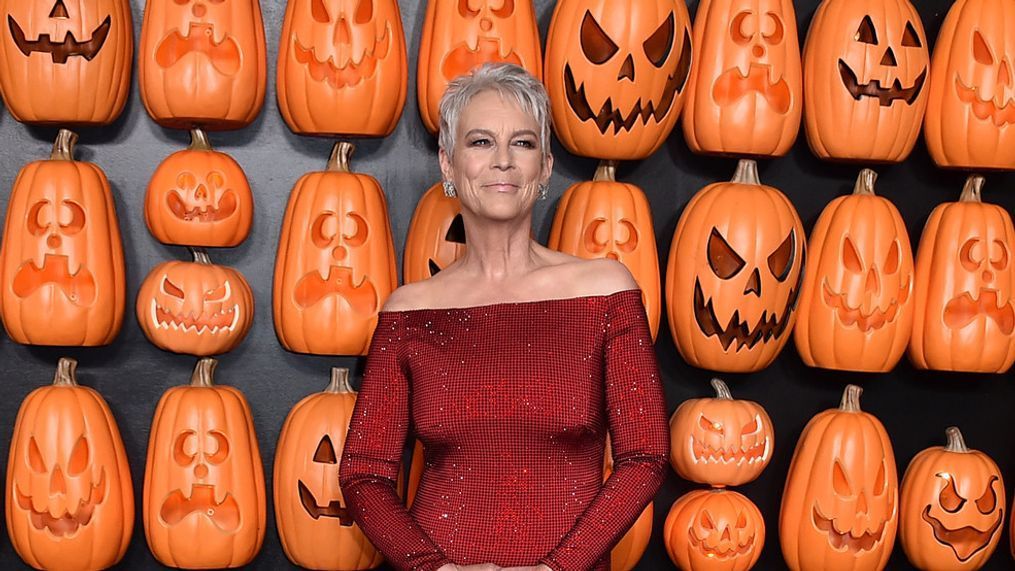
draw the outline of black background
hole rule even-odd
[[[143,221],[143,197],[148,178],[162,159],[189,143],[187,133],[160,128],[145,113],[135,85],[122,118],[107,128],[82,130],[77,158],[99,163],[111,181],[124,238],[129,296],[123,331],[110,347],[89,349],[25,347],[0,339],[0,381],[6,386],[0,404],[0,461],[5,462],[17,407],[30,390],[51,381],[57,357],[67,355],[79,358],[79,381],[99,390],[107,399],[119,423],[131,463],[138,510],[133,540],[121,568],[158,568],[144,541],[140,504],[146,446],[154,407],[165,388],[188,381],[195,359],[160,351],[146,341],[134,319],[133,300],[142,278],[162,260],[186,258],[185,249],[160,245],[149,235]],[[1009,478],[1015,478],[1014,431],[1007,426],[1015,396],[1011,375],[965,375],[915,371],[905,360],[890,374],[860,375],[809,369],[802,364],[791,342],[773,365],[758,374],[726,376],[735,397],[755,400],[765,405],[775,424],[776,442],[773,460],[759,480],[738,489],[757,504],[766,517],[768,539],[758,569],[784,568],[777,537],[779,502],[793,447],[805,423],[817,412],[836,405],[847,381],[864,386],[863,407],[880,418],[892,436],[900,474],[918,450],[943,443],[945,426],[960,425],[970,446],[991,454]],[[251,567],[268,570],[289,567],[274,528],[270,486],[275,443],[287,412],[301,398],[326,386],[330,366],[351,366],[357,385],[363,360],[296,355],[280,348],[271,325],[271,280],[282,217],[289,190],[302,173],[323,168],[333,141],[293,135],[282,121],[275,103],[274,74],[279,35],[285,6],[281,0],[262,0],[269,51],[269,84],[264,111],[249,128],[211,136],[215,147],[235,157],[248,173],[256,198],[255,222],[249,239],[238,248],[211,251],[212,260],[238,268],[248,278],[256,297],[256,316],[249,336],[234,352],[221,356],[217,381],[242,388],[252,405],[268,483],[269,518],[264,546]],[[409,49],[409,89],[404,114],[392,137],[359,141],[352,168],[377,176],[387,195],[399,262],[408,226],[418,197],[439,178],[435,142],[419,120],[415,92],[416,51],[422,31],[424,2],[399,1]],[[678,218],[692,194],[707,183],[731,177],[735,160],[698,157],[688,152],[679,125],[665,145],[647,160],[621,164],[617,179],[641,186],[651,201],[662,268]],[[808,231],[828,201],[851,190],[859,167],[821,163],[810,154],[802,133],[789,156],[759,163],[762,181],[782,189],[794,203]],[[921,139],[908,161],[879,169],[878,193],[893,199],[904,217],[915,249],[924,222],[935,204],[957,199],[965,174],[940,170],[932,164]],[[10,188],[20,166],[48,156],[56,130],[25,127],[0,112],[0,187]],[[664,314],[657,345],[670,411],[685,399],[710,395],[709,373],[685,365],[671,342]],[[597,161],[571,156],[555,143],[556,164],[549,201],[538,203],[533,217],[536,237],[546,242],[557,201],[569,184],[591,178]],[[657,497],[653,539],[638,569],[665,569],[671,566],[660,538],[666,514],[673,500],[693,487],[671,473]],[[944,0],[926,0],[916,3],[932,44],[950,3]],[[983,198],[1011,209],[1013,175],[988,175]],[[816,0],[796,0],[801,45],[817,4]],[[23,566],[4,533],[0,537],[0,567]],[[1006,531],[988,569],[1012,568]],[[541,33],[544,40],[554,2],[535,0]],[[132,0],[136,42],[140,35],[143,0]],[[898,542],[889,567],[909,567]],[[7,192],[0,199],[6,210]]]

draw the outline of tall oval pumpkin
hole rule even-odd
[[[403,280],[406,284],[427,279],[438,273],[463,255],[466,250],[466,240],[460,202],[457,197],[449,197],[444,194],[441,183],[437,183],[425,192],[417,205],[408,229],[403,257]]]

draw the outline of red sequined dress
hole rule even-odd
[[[665,402],[655,354],[639,290],[627,290],[608,295],[498,304],[456,309],[424,309],[380,313],[341,464],[342,493],[358,524],[395,569],[431,571],[451,562],[461,565],[491,563],[506,567],[545,564],[556,570],[609,570],[609,552],[655,494],[667,473],[669,444]],[[407,510],[395,492],[403,448],[411,428],[426,450],[424,472],[412,508]],[[604,440],[609,432],[615,461],[613,475],[603,483]]]

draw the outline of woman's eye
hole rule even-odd
[[[516,144],[525,148],[536,148],[536,145],[534,141],[525,139],[524,140],[520,140],[516,141]]]
[[[489,140],[487,139],[477,139],[470,142],[470,146],[485,146],[489,144]]]

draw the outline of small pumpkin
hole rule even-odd
[[[637,519],[611,551],[611,562],[610,569],[614,571],[631,571],[638,563],[644,554],[651,537],[654,508],[653,501],[649,503]],[[613,471],[613,460],[609,435],[606,440],[604,459],[604,481],[609,478]]]
[[[408,229],[403,257],[403,280],[405,284],[423,280],[432,277],[464,255],[466,248],[466,238],[460,203],[457,197],[448,197],[444,194],[441,183],[437,183],[425,192],[417,205]]]
[[[698,571],[747,571],[755,565],[763,549],[766,535],[765,524],[761,512],[748,498],[734,491],[723,489],[694,490],[677,499],[671,507],[664,524],[664,543],[670,558],[679,569]]]
[[[986,453],[967,448],[958,427],[949,427],[946,431],[948,445],[927,448],[914,457],[904,475],[901,494],[901,542],[911,563],[920,569],[930,571],[958,571],[979,569],[989,560],[999,542],[1004,522],[1005,488],[1000,469]]]

